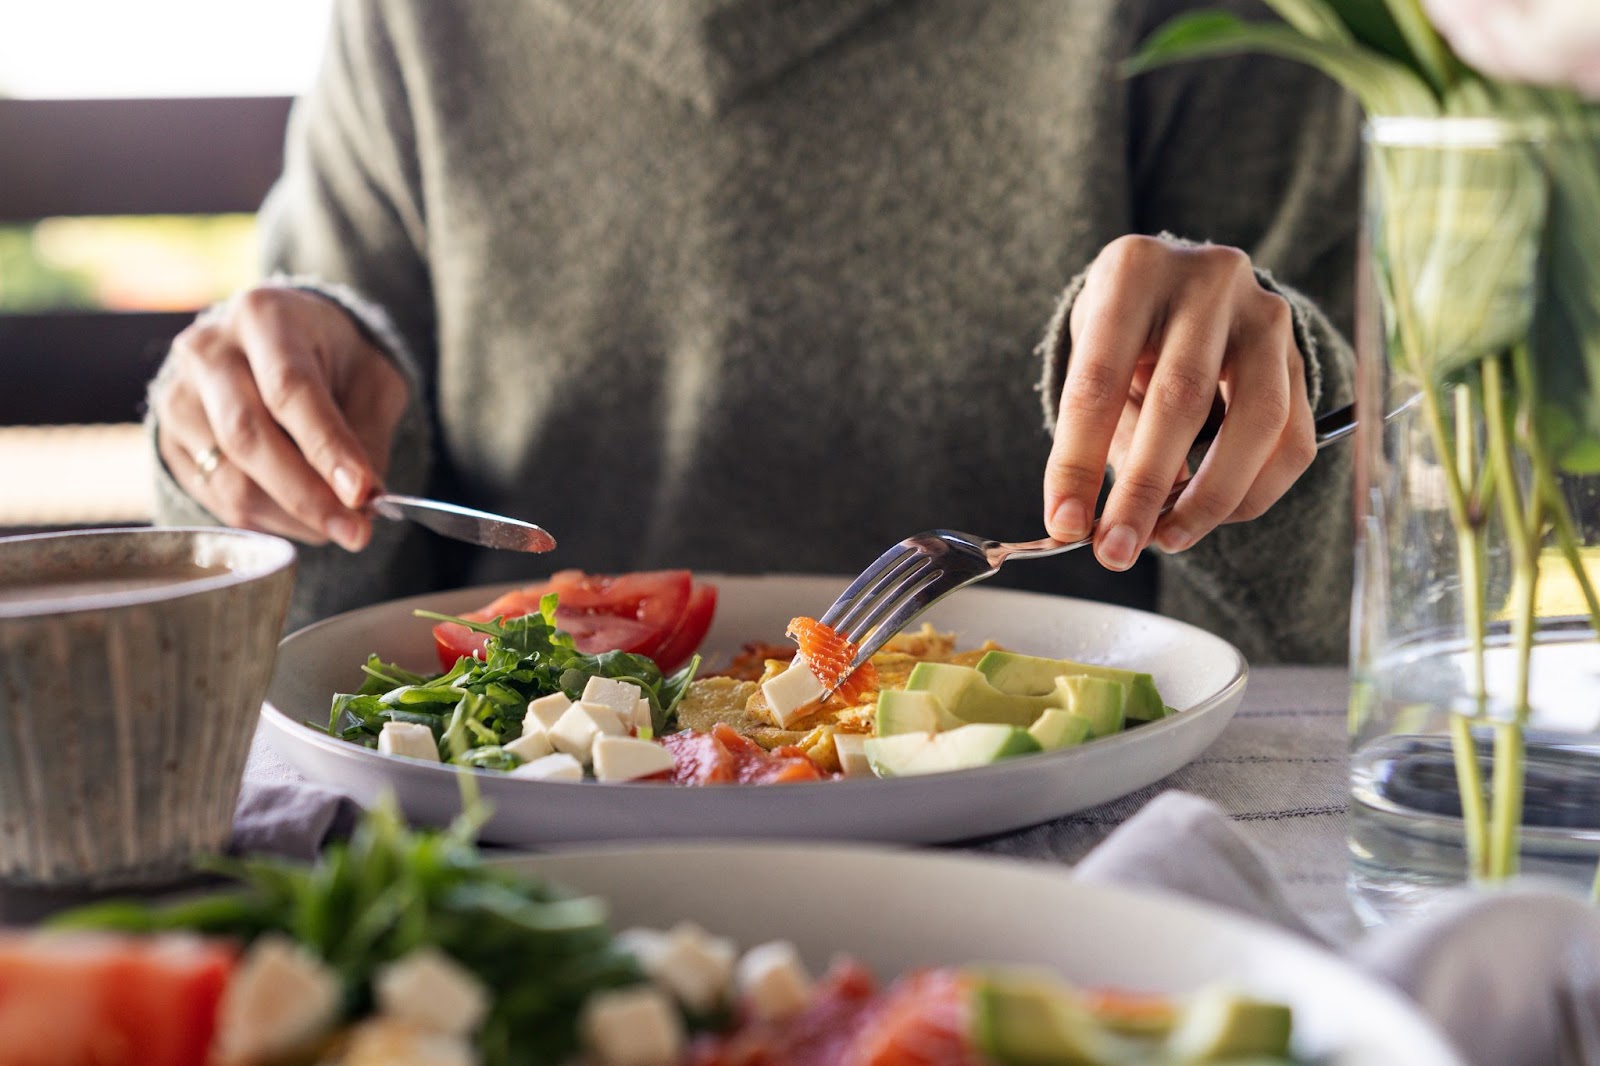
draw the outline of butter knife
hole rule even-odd
[[[536,553],[548,552],[557,546],[555,539],[538,525],[445,502],[402,494],[380,493],[373,497],[367,506],[371,512],[386,519],[414,521],[444,536],[489,548]]]

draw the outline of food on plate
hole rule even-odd
[[[820,975],[811,971],[777,918],[769,939],[743,945],[689,922],[613,932],[603,900],[570,892],[486,861],[473,842],[484,815],[468,789],[467,813],[446,831],[411,830],[388,802],[367,811],[350,840],[330,847],[317,867],[279,859],[236,860],[221,867],[233,884],[169,903],[110,902],[61,915],[45,931],[0,938],[0,1058],[9,1066],[744,1066],[1172,1066],[1204,1063],[1269,1066],[1290,1064],[1293,1019],[1289,1007],[1215,984],[1174,996],[1078,987],[1039,969],[955,964],[880,978],[844,952]]]
[[[648,738],[665,728],[699,662],[694,655],[678,672],[666,676],[653,660],[632,651],[604,650],[591,654],[577,650],[573,636],[557,628],[557,593],[545,593],[533,614],[451,622],[485,639],[476,654],[457,657],[442,675],[421,675],[372,655],[363,668],[367,679],[356,692],[335,695],[326,729],[330,734],[396,754],[548,777],[552,764],[539,761],[558,753],[592,766],[595,742],[600,736]]]
[[[564,570],[542,584],[507,592],[482,609],[457,617],[417,611],[432,621],[445,672],[427,677],[370,655],[359,691],[334,696],[326,732],[392,755],[498,771],[545,782],[788,783],[842,776],[903,777],[983,766],[1008,758],[1078,745],[1169,714],[1149,673],[1021,654],[988,643],[959,652],[954,636],[931,628],[897,635],[868,660],[852,668],[859,647],[817,620],[797,616],[787,628],[794,645],[749,644],[723,673],[699,677],[696,650],[710,623],[717,591],[685,570],[604,576]]]
[[[709,732],[686,730],[662,736],[660,743],[673,757],[675,764],[671,779],[678,784],[699,785],[732,783],[773,784],[820,780],[825,772],[805,748],[794,746],[763,747],[723,723],[715,723]]]

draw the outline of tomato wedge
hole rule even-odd
[[[716,589],[708,584],[695,585],[688,570],[653,571],[616,575],[590,575],[573,569],[553,574],[549,581],[508,591],[483,608],[460,615],[472,621],[486,621],[498,616],[517,617],[538,611],[541,598],[552,591],[559,597],[556,625],[573,636],[576,648],[587,654],[618,650],[651,657],[666,674],[677,670],[693,653],[709,628],[716,604]],[[448,670],[461,656],[480,656],[488,637],[457,623],[439,623],[433,631],[441,668]]]
[[[557,623],[577,637],[578,619],[605,632],[604,624],[592,621],[596,617],[629,620],[647,628],[649,632],[633,632],[634,641],[627,646],[615,644],[597,650],[608,650],[612,647],[655,658],[678,624],[691,598],[692,576],[688,570],[670,570],[628,573],[619,575],[591,575],[575,570],[565,570],[552,575],[549,588],[558,595]],[[580,641],[579,649],[589,651]]]
[[[694,585],[687,605],[675,628],[665,641],[654,657],[664,673],[670,674],[682,667],[700,646],[710,628],[717,605],[717,590],[715,585],[702,583]]]
[[[199,1066],[207,1063],[220,1001],[235,962],[232,948],[185,935],[135,939],[106,935],[0,936],[0,1061],[11,1066]]]

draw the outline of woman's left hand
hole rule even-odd
[[[1072,349],[1043,485],[1047,532],[1059,540],[1077,540],[1087,536],[1107,463],[1116,475],[1095,535],[1094,552],[1104,566],[1124,571],[1150,542],[1171,553],[1187,548],[1222,524],[1253,519],[1268,510],[1309,466],[1317,452],[1302,355],[1296,345],[1289,303],[1260,284],[1244,251],[1219,245],[1188,245],[1160,238],[1130,235],[1111,242],[1096,258],[1070,316]],[[1188,455],[1199,433],[1221,411],[1216,439],[1171,511],[1158,514],[1173,488],[1189,474]]]

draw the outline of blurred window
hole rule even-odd
[[[11,472],[0,487],[0,531],[146,521],[152,504],[150,458],[135,424],[144,381],[166,343],[193,311],[251,283],[257,278],[255,216],[205,212],[253,210],[255,194],[226,193],[220,205],[210,191],[265,188],[276,163],[262,163],[279,136],[261,125],[264,101],[232,100],[242,97],[292,98],[310,85],[319,63],[334,0],[0,0],[0,94],[13,129],[35,130],[36,140],[16,135],[0,148],[0,371],[8,382],[9,406],[0,413],[0,469]],[[222,147],[199,163],[161,165],[192,141],[198,154],[242,141],[217,137],[235,118],[258,133],[250,152]],[[224,155],[234,165],[225,183],[203,164]],[[191,107],[174,98],[215,98],[220,109]],[[69,207],[49,192],[63,184],[73,186]],[[117,211],[191,212],[129,215]]]

